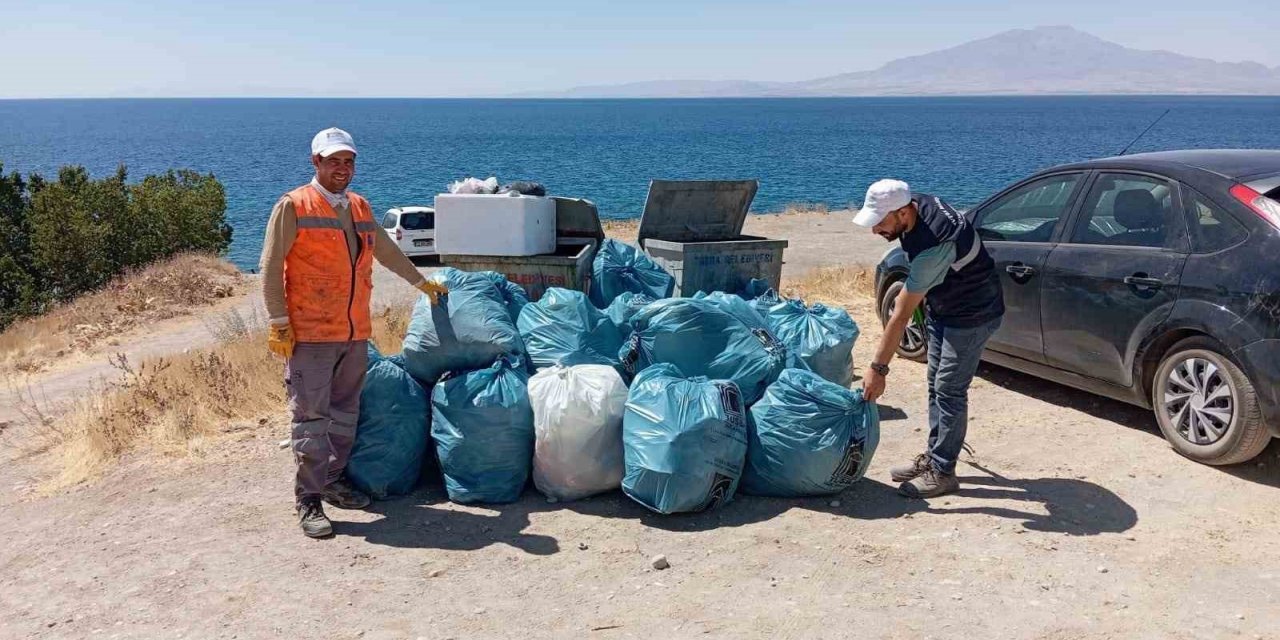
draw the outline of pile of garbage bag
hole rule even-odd
[[[624,339],[614,322],[604,313],[591,304],[583,292],[554,287],[548,289],[539,300],[524,307],[516,323],[532,366],[539,369],[556,365],[600,364],[618,366],[618,353]]]
[[[633,332],[620,353],[620,361],[626,371],[633,374],[660,363],[671,363],[687,375],[734,381],[747,405],[754,403],[786,367],[788,357],[786,347],[766,329],[750,327],[710,299],[674,298],[657,301],[647,306],[632,318]]]
[[[853,380],[852,349],[860,331],[846,311],[782,297],[764,281],[754,280],[738,294],[716,291],[673,299],[674,278],[637,248],[609,239],[597,251],[589,293],[550,287],[536,303],[501,273],[441,269],[430,277],[450,289],[434,307],[424,295],[414,307],[402,353],[385,359],[372,348],[356,439],[347,473],[355,484],[378,499],[410,492],[422,476],[442,475],[449,498],[458,503],[504,503],[518,500],[529,480],[551,501],[570,501],[617,489],[647,508],[663,514],[704,511],[730,502],[740,487],[744,493],[773,496],[830,495],[862,478],[879,441],[877,408],[848,387]],[[499,190],[496,179],[458,182],[458,192],[491,193]],[[512,193],[533,193],[542,187],[533,183],[513,183],[503,188]]]
[[[749,443],[746,465],[742,479],[742,492],[754,495],[788,497],[827,495],[838,493],[863,477],[879,443],[879,418],[876,404],[863,401],[861,389],[850,390],[828,381],[812,371],[788,369],[767,390],[764,397],[750,409]]]
[[[807,306],[800,300],[790,299],[774,305],[768,310],[768,321],[775,334],[789,349],[791,353],[799,357],[807,367],[827,380],[843,387],[850,387],[855,374],[853,363],[852,351],[860,332],[858,327],[846,310],[817,303]]]
[[[370,343],[367,373],[361,396],[356,436],[346,469],[347,476],[356,487],[377,499],[410,493],[416,485],[428,451],[430,406],[427,391],[392,358],[384,358]]]
[[[747,450],[747,430],[742,399],[735,384],[726,380],[710,380],[703,376],[687,377],[673,364],[658,364],[644,370],[636,378],[629,392],[623,424],[625,467],[622,487],[626,495],[657,513],[697,512],[722,506],[732,499],[740,479]]]
[[[506,355],[500,357],[487,368],[463,373],[450,373],[440,380],[432,392],[432,415],[431,432],[450,501],[462,503],[507,503],[518,499],[529,477],[534,441],[534,424],[527,386],[529,377],[519,356]]]
[[[620,295],[625,292],[640,293],[656,299],[667,298],[673,294],[675,283],[674,278],[642,251],[635,247],[613,239],[606,239],[598,249],[594,260],[590,288],[590,299],[598,308],[606,308]]]
[[[463,371],[487,367],[500,357],[511,354],[523,355],[524,346],[511,312],[523,295],[497,285],[495,277],[506,280],[494,272],[469,273],[446,267],[432,275],[431,279],[449,286],[449,293],[441,297],[439,305],[432,305],[426,296],[421,296],[415,305],[404,342],[403,353],[406,369],[424,385],[432,385],[447,371]]]
[[[623,475],[622,421],[629,390],[613,366],[585,364],[569,367],[557,366],[542,370],[533,376],[527,385],[534,418],[535,442],[533,458],[533,480],[537,489],[553,501],[571,501],[618,488]]]

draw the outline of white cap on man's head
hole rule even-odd
[[[863,207],[853,218],[853,223],[859,226],[870,228],[878,224],[890,213],[909,204],[911,200],[911,192],[908,184],[900,180],[890,179],[882,179],[872,184],[867,190]]]
[[[349,133],[336,127],[332,127],[321,131],[314,136],[311,145],[311,152],[313,156],[318,155],[322,157],[327,157],[339,151],[349,151],[356,155],[356,151],[352,137]]]

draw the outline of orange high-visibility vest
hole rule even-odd
[[[370,302],[372,291],[372,264],[376,227],[368,201],[348,190],[352,218],[358,238],[358,253],[353,261],[341,222],[325,198],[308,184],[288,193],[297,216],[297,235],[285,260],[284,274],[286,303],[290,322],[298,342],[342,342],[368,339],[371,334]]]

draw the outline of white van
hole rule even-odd
[[[411,206],[388,209],[382,220],[382,225],[395,240],[402,252],[409,256],[435,255],[435,210],[429,207]]]

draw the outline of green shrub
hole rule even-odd
[[[48,181],[35,174],[25,180],[17,173],[4,176],[0,162],[0,330],[21,317],[40,313],[52,305],[100,287],[128,268],[139,267],[182,252],[224,253],[231,241],[231,229],[225,222],[225,191],[216,177],[187,170],[173,171],[144,177],[141,182],[130,184],[123,165],[110,177],[94,181],[82,166],[62,167],[56,180]]]

